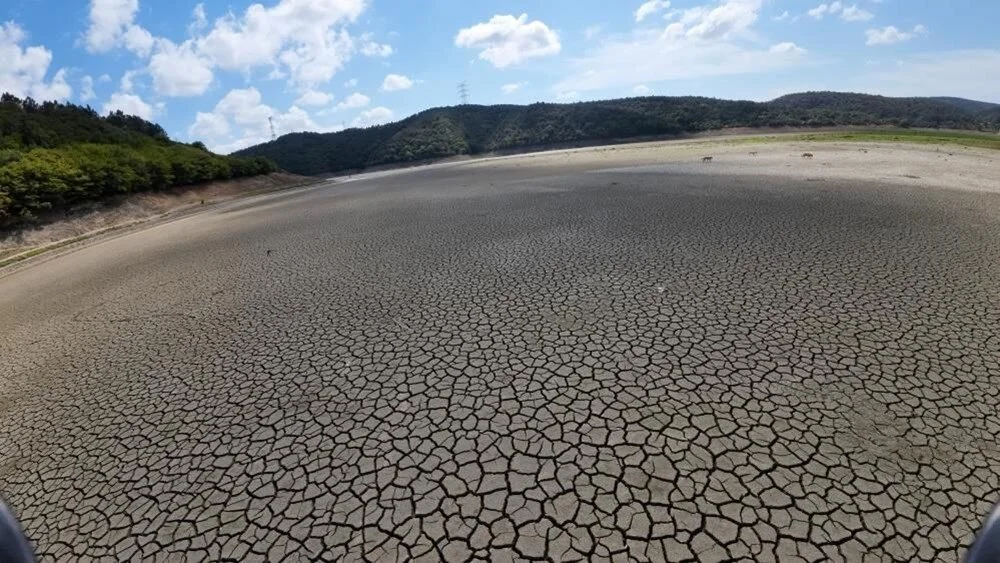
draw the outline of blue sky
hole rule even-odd
[[[223,2],[180,0],[5,0],[0,7],[0,91],[87,104],[102,112],[119,109],[162,123],[174,139],[202,141],[224,153],[267,140],[272,117],[279,134],[303,130],[330,131],[400,119],[427,108],[458,103],[457,84],[467,82],[472,104],[583,100],[640,95],[695,95],[763,100],[796,91],[824,89],[898,95],[955,95],[1000,103],[1000,2],[987,0],[656,0],[634,2],[599,0],[474,1],[446,0],[275,0]]]

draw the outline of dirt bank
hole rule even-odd
[[[265,176],[226,181],[154,193],[131,194],[109,202],[84,205],[62,214],[45,217],[40,225],[0,233],[0,267],[14,258],[49,246],[72,241],[93,234],[146,222],[174,213],[239,197],[308,184],[317,181],[312,178],[284,173],[276,173]]]

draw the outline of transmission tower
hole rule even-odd
[[[268,117],[271,133],[271,140],[273,141],[277,139],[276,129],[274,124],[273,117]]]
[[[467,105],[469,102],[469,91],[467,82],[464,81],[458,84],[458,94],[462,105]]]

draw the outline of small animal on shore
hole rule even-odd
[[[858,150],[861,152],[867,154],[868,152],[868,150],[863,148]]]
[[[702,158],[702,162],[705,163],[709,163],[713,161],[713,157],[711,156],[707,156]]]
[[[806,158],[810,159],[814,157],[815,156],[811,153],[810,153],[806,152],[808,153],[803,153],[801,157]]]
[[[758,155],[758,152],[754,151],[751,151],[749,154],[750,156],[755,157]]]

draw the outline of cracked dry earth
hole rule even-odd
[[[1000,195],[880,184],[654,172],[532,169],[511,165],[473,172],[463,167],[426,170],[240,202],[92,246],[8,275],[0,283],[0,491],[17,510],[43,561],[77,560],[527,560],[954,560],[961,557],[1000,491]]]

